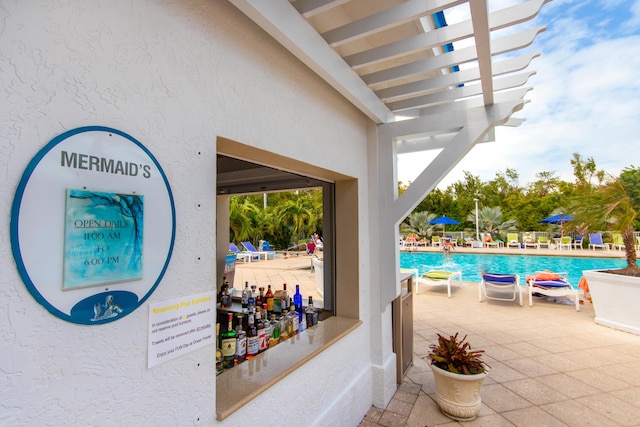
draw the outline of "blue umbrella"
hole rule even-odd
[[[560,224],[560,225],[564,224],[564,223],[572,220],[575,219],[573,216],[560,213],[549,217],[539,221],[539,222],[549,224]]]
[[[443,234],[444,236],[445,226],[447,224],[453,225],[460,224],[459,222],[444,215],[442,216],[437,218],[430,221],[429,220],[429,224],[442,224],[443,226]]]

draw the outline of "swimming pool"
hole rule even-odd
[[[418,253],[400,252],[400,268],[417,268],[420,274],[432,269],[441,269],[462,271],[462,281],[480,282],[480,271],[503,273],[518,273],[521,277],[521,281],[525,280],[526,275],[543,270],[550,270],[558,272],[567,272],[570,283],[577,285],[582,275],[582,270],[616,268],[622,268],[626,266],[626,260],[621,258],[596,258],[528,255],[471,254],[454,253],[449,255],[428,252]]]

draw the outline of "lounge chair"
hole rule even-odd
[[[602,239],[602,234],[600,233],[592,233],[591,235],[590,233],[590,238],[589,249],[597,250],[595,249],[600,248],[607,250],[611,249],[610,248],[608,243],[604,243]]]
[[[623,250],[625,245],[624,244],[622,239],[622,235],[619,233],[613,233],[613,242],[612,249],[614,249]]]
[[[271,252],[275,252],[275,248],[271,247],[270,243],[268,241],[262,240],[261,243],[261,249],[262,251]]]
[[[432,236],[432,240],[431,243],[433,247],[437,247],[436,246],[440,247],[441,245],[441,241],[439,236]]]
[[[491,299],[505,301],[515,301],[519,295],[519,305],[523,306],[522,295],[522,290],[520,283],[519,275],[515,274],[507,274],[481,273],[481,280],[478,285],[479,302],[481,302],[484,295],[487,299]]]
[[[494,241],[489,233],[485,233],[483,236],[482,241],[483,239],[483,246],[488,248],[492,247],[496,247],[496,248],[500,247],[500,241]],[[489,235],[489,239],[491,240],[485,240],[485,238],[487,235],[488,234]]]
[[[241,251],[234,243],[229,243],[229,251],[235,254],[237,258],[238,259],[242,260],[244,262],[251,262],[253,258],[254,259],[258,259],[259,261],[259,256],[251,254],[251,253],[245,251]]]
[[[520,243],[518,239],[518,233],[508,233],[507,236],[507,247],[509,248],[513,247],[516,248],[520,248]]]
[[[417,244],[418,247],[424,247],[429,246],[429,240],[423,237],[423,238],[418,241]]]
[[[447,291],[449,299],[451,296],[451,286],[452,282],[456,277],[459,281],[459,286],[461,286],[462,276],[460,271],[453,272],[442,270],[431,270],[424,273],[417,279],[416,284],[416,294],[419,293],[419,285],[436,286],[447,286]]]
[[[539,236],[538,239],[538,249],[545,247],[548,249],[550,249],[550,242],[547,236]]]
[[[558,244],[558,249],[560,250],[564,248],[565,249],[571,250],[572,246],[571,236],[562,236]]]
[[[463,246],[466,247],[476,247],[476,241],[474,238],[470,237],[464,237],[463,240]]]
[[[269,251],[271,252],[263,251],[258,251],[250,242],[246,241],[245,242],[241,242],[241,245],[245,248],[246,252],[247,252],[253,255],[264,256],[264,259],[267,260],[269,254],[273,254],[275,257],[275,251]]]
[[[572,244],[572,248],[575,249],[583,249],[582,242],[583,244],[583,236],[576,236]]]
[[[527,276],[527,282],[529,294],[529,306],[532,306],[534,294],[539,294],[551,297],[563,297],[570,296],[574,298],[575,302],[576,311],[580,311],[580,294],[582,290],[578,288],[574,288],[568,281],[568,274],[563,272],[558,273],[546,271],[542,272],[537,272],[531,276]]]
[[[534,248],[538,249],[539,247],[537,241],[536,241],[531,237],[529,233],[526,233],[523,244],[525,249],[528,248]]]

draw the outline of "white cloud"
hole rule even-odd
[[[594,19],[600,22],[607,19],[606,10],[620,5],[620,1],[608,1],[590,15],[585,15],[585,2],[556,0],[543,7],[556,6],[546,12],[547,17],[556,16],[549,24],[547,32],[540,35],[532,48],[542,51],[542,56],[534,61],[530,68],[537,71],[537,75],[531,78],[529,84],[534,87],[527,96],[531,101],[515,116],[526,118],[526,122],[518,128],[499,127],[496,132],[496,142],[477,145],[440,184],[440,188],[463,178],[463,171],[468,171],[486,181],[492,179],[497,172],[510,168],[517,169],[522,184],[535,181],[535,174],[544,171],[554,171],[563,179],[574,180],[570,161],[574,152],[580,153],[583,158],[594,157],[597,167],[615,175],[628,165],[640,165],[640,82],[637,75],[640,68],[640,37],[637,23],[632,36],[622,30],[623,36],[588,26]],[[399,179],[406,182],[414,179],[420,171],[403,161],[399,165]],[[631,13],[627,15],[628,22],[640,22],[640,0],[625,3]]]

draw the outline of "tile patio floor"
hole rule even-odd
[[[477,283],[464,283],[462,288],[452,288],[452,298],[447,298],[446,289],[421,289],[420,295],[414,295],[414,348],[413,363],[390,403],[384,410],[373,407],[362,421],[359,427],[388,426],[580,426],[640,426],[640,336],[614,330],[594,323],[594,314],[591,302],[585,302],[577,313],[574,306],[536,299],[530,308],[526,297],[523,308],[512,302],[478,301]],[[478,417],[471,422],[456,422],[444,416],[435,403],[435,386],[430,367],[423,358],[428,352],[430,343],[435,342],[437,333],[452,335],[456,332],[467,335],[472,348],[486,350],[484,359],[492,368],[482,388],[482,408]]]
[[[446,289],[422,287],[420,294],[414,296],[414,351],[413,364],[386,409],[372,408],[361,422],[359,427],[390,426],[432,427],[437,426],[599,426],[640,426],[640,336],[618,331],[595,324],[592,304],[586,301],[578,313],[573,306],[535,299],[533,307],[529,307],[527,297],[523,308],[512,302],[478,301],[477,283],[463,283],[462,288],[452,287],[452,298],[447,298]],[[434,400],[435,385],[429,365],[423,358],[428,352],[429,344],[436,340],[436,333],[451,334],[467,334],[472,347],[486,350],[485,359],[492,369],[482,388],[483,405],[479,416],[471,422],[456,422],[444,416],[439,410]],[[236,283],[252,282],[265,283],[299,283],[305,286],[304,295],[315,292],[315,278],[310,268],[310,257],[301,256],[289,259],[239,265],[235,275]]]

